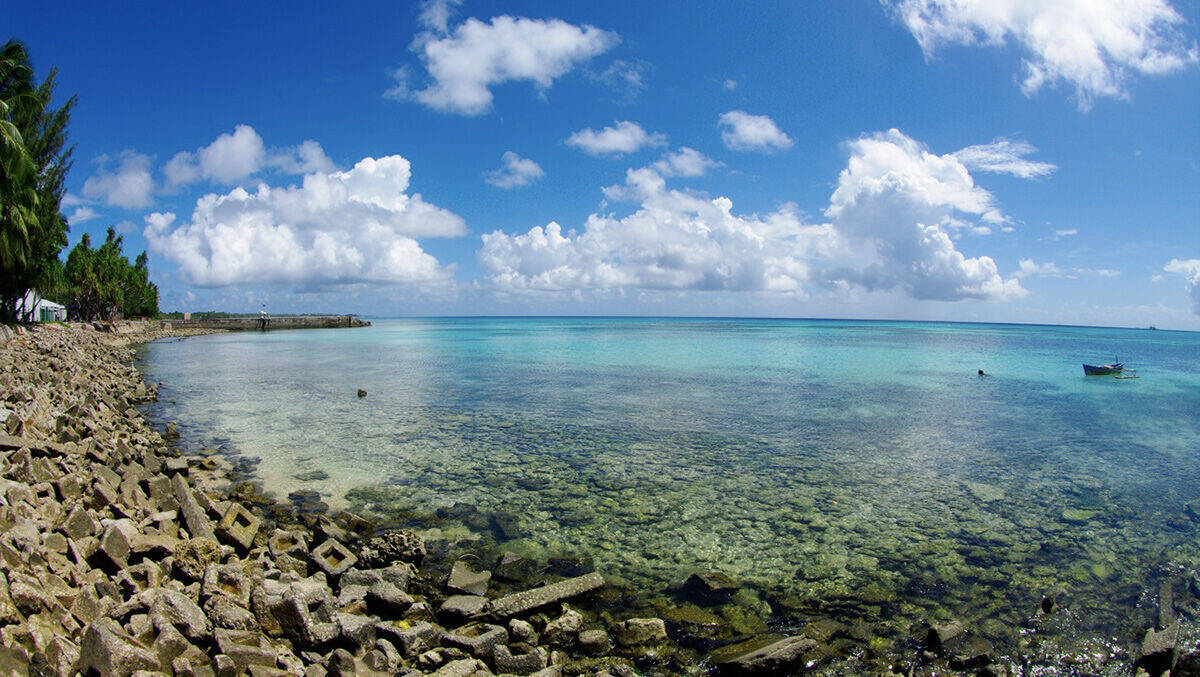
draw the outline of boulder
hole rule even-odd
[[[728,601],[731,596],[740,586],[725,574],[717,572],[699,572],[691,575],[685,582],[683,588],[686,594],[698,602],[705,604],[716,604]]]
[[[359,556],[364,566],[370,568],[387,566],[396,562],[404,562],[414,564],[421,564],[426,554],[426,549],[423,541],[414,531],[406,529],[396,529],[387,531],[366,541],[360,552]]]
[[[666,641],[667,635],[664,620],[657,618],[635,618],[613,625],[611,630],[618,643],[626,647],[642,646]]]

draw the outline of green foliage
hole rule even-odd
[[[148,258],[145,252],[141,253],[132,264],[123,254],[123,238],[110,226],[104,243],[99,248],[92,249],[90,237],[85,233],[78,244],[70,251],[64,269],[68,311],[72,317],[87,320],[106,320],[130,316],[158,317],[158,288],[148,278]]]
[[[37,84],[24,44],[10,39],[0,50],[0,321],[15,320],[15,303],[30,286],[46,291],[54,288],[61,273],[58,254],[66,244],[67,222],[60,212],[66,174],[70,168],[72,149],[66,146],[66,128],[75,100],[74,96],[58,109],[51,108],[56,74],[53,70],[42,83]]]

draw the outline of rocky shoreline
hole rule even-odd
[[[167,330],[151,325],[94,328],[49,326],[0,330],[0,554],[7,574],[0,578],[0,674],[355,675],[389,674],[478,675],[829,674],[862,673],[1008,675],[1028,672],[1028,663],[1002,657],[959,623],[922,625],[881,644],[871,630],[818,620],[732,636],[716,632],[717,617],[705,608],[728,598],[738,585],[718,573],[696,573],[677,593],[689,601],[654,615],[626,587],[586,567],[534,562],[508,552],[491,557],[429,553],[420,534],[405,528],[388,528],[349,512],[329,514],[267,499],[218,453],[182,456],[172,443],[178,434],[171,425],[161,434],[151,429],[136,406],[158,396],[131,365],[130,343],[212,331]],[[1188,642],[1176,610],[1200,596],[1199,581],[1182,581],[1159,595],[1159,628],[1148,630],[1138,656],[1108,655],[1097,665],[1075,664],[1077,675],[1133,664],[1148,674],[1199,675],[1200,650]],[[1057,609],[1050,598],[1030,615],[1051,618]]]

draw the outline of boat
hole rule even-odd
[[[1108,365],[1096,365],[1082,364],[1085,375],[1111,375],[1123,373],[1124,368],[1124,364],[1120,362]]]

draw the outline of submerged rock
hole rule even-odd
[[[719,662],[718,666],[722,675],[745,676],[763,676],[781,674],[802,663],[806,654],[818,646],[817,642],[808,637],[794,636]]]

